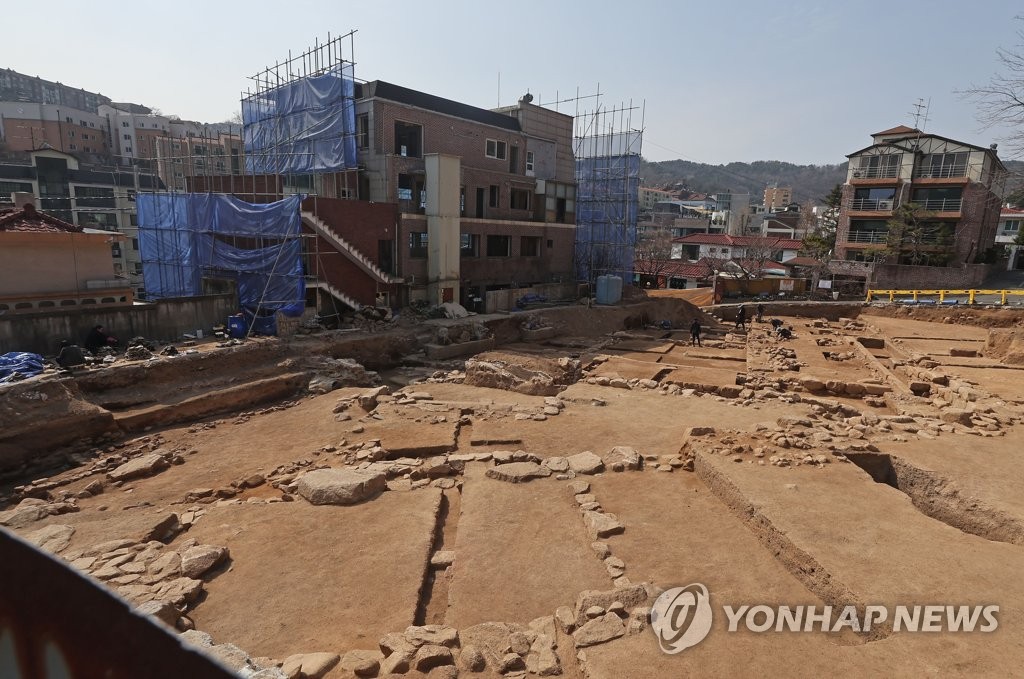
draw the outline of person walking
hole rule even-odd
[[[695,317],[690,326],[691,341],[691,345],[702,346],[701,341],[701,326],[698,319]]]
[[[756,307],[756,319],[757,323],[763,323],[764,306],[762,303],[758,303]]]
[[[746,316],[746,309],[745,305],[741,305],[737,314],[735,324],[735,328],[742,328],[745,332],[746,328],[745,326]]]

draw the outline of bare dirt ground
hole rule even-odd
[[[409,350],[409,339],[344,338],[344,349],[328,341],[274,342],[191,358],[176,371],[167,363],[69,381],[23,383],[0,394],[0,460],[6,461],[0,522],[146,610],[247,677],[524,677],[827,676],[854,672],[906,676],[1012,676],[1024,661],[1024,495],[1019,484],[1024,441],[1024,394],[1018,369],[986,353],[990,315],[1003,328],[1019,321],[1005,312],[932,309],[910,315],[873,309],[853,320],[786,319],[796,337],[779,341],[760,323],[738,334],[706,317],[708,344],[690,348],[684,322],[700,312],[681,301],[661,299],[654,308],[550,313],[559,334],[547,343],[517,344],[508,318],[493,319],[495,333],[512,339],[475,360],[432,363],[414,352],[378,377],[316,357],[371,356],[373,346]],[[891,618],[870,630],[754,631],[743,622],[731,632],[725,608],[744,606],[832,607],[830,625],[845,607],[950,606],[998,606],[998,628],[990,632],[896,630]],[[676,655],[662,652],[648,613],[661,592],[695,583],[707,587],[714,619],[706,639]],[[282,374],[302,384],[280,396]],[[660,329],[662,318],[673,318],[674,332]],[[79,433],[60,431],[64,417]]]

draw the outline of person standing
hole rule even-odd
[[[690,326],[691,340],[691,345],[702,346],[701,341],[701,326],[698,319],[695,317]]]
[[[735,324],[735,328],[742,328],[745,332],[746,328],[745,326],[746,316],[746,309],[745,305],[741,305],[737,314]]]
[[[756,307],[756,319],[757,323],[763,323],[764,306],[762,303],[758,303]]]

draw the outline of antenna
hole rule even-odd
[[[918,98],[917,102],[911,107],[915,110],[909,114],[914,118],[914,128],[923,131],[927,125],[929,117],[930,107],[930,96],[926,103],[923,98]]]

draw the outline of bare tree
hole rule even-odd
[[[634,253],[634,271],[639,274],[654,277],[656,281],[663,276],[671,265],[672,245],[672,238],[670,233],[666,228],[648,227],[638,239]]]
[[[734,260],[734,264],[739,270],[742,276],[748,280],[761,278],[769,262],[773,260],[778,248],[779,239],[775,237],[750,237],[744,250],[744,257],[739,260]]]
[[[982,85],[973,84],[967,89],[959,92],[964,97],[977,103],[978,109],[977,118],[986,129],[1001,126],[1005,126],[1013,130],[1000,140],[1008,144],[1011,155],[1024,154],[1024,52],[1024,31],[1017,30],[1019,44],[1011,49],[997,48],[997,56],[1001,69]],[[1016,16],[1017,21],[1024,21],[1024,17]]]

